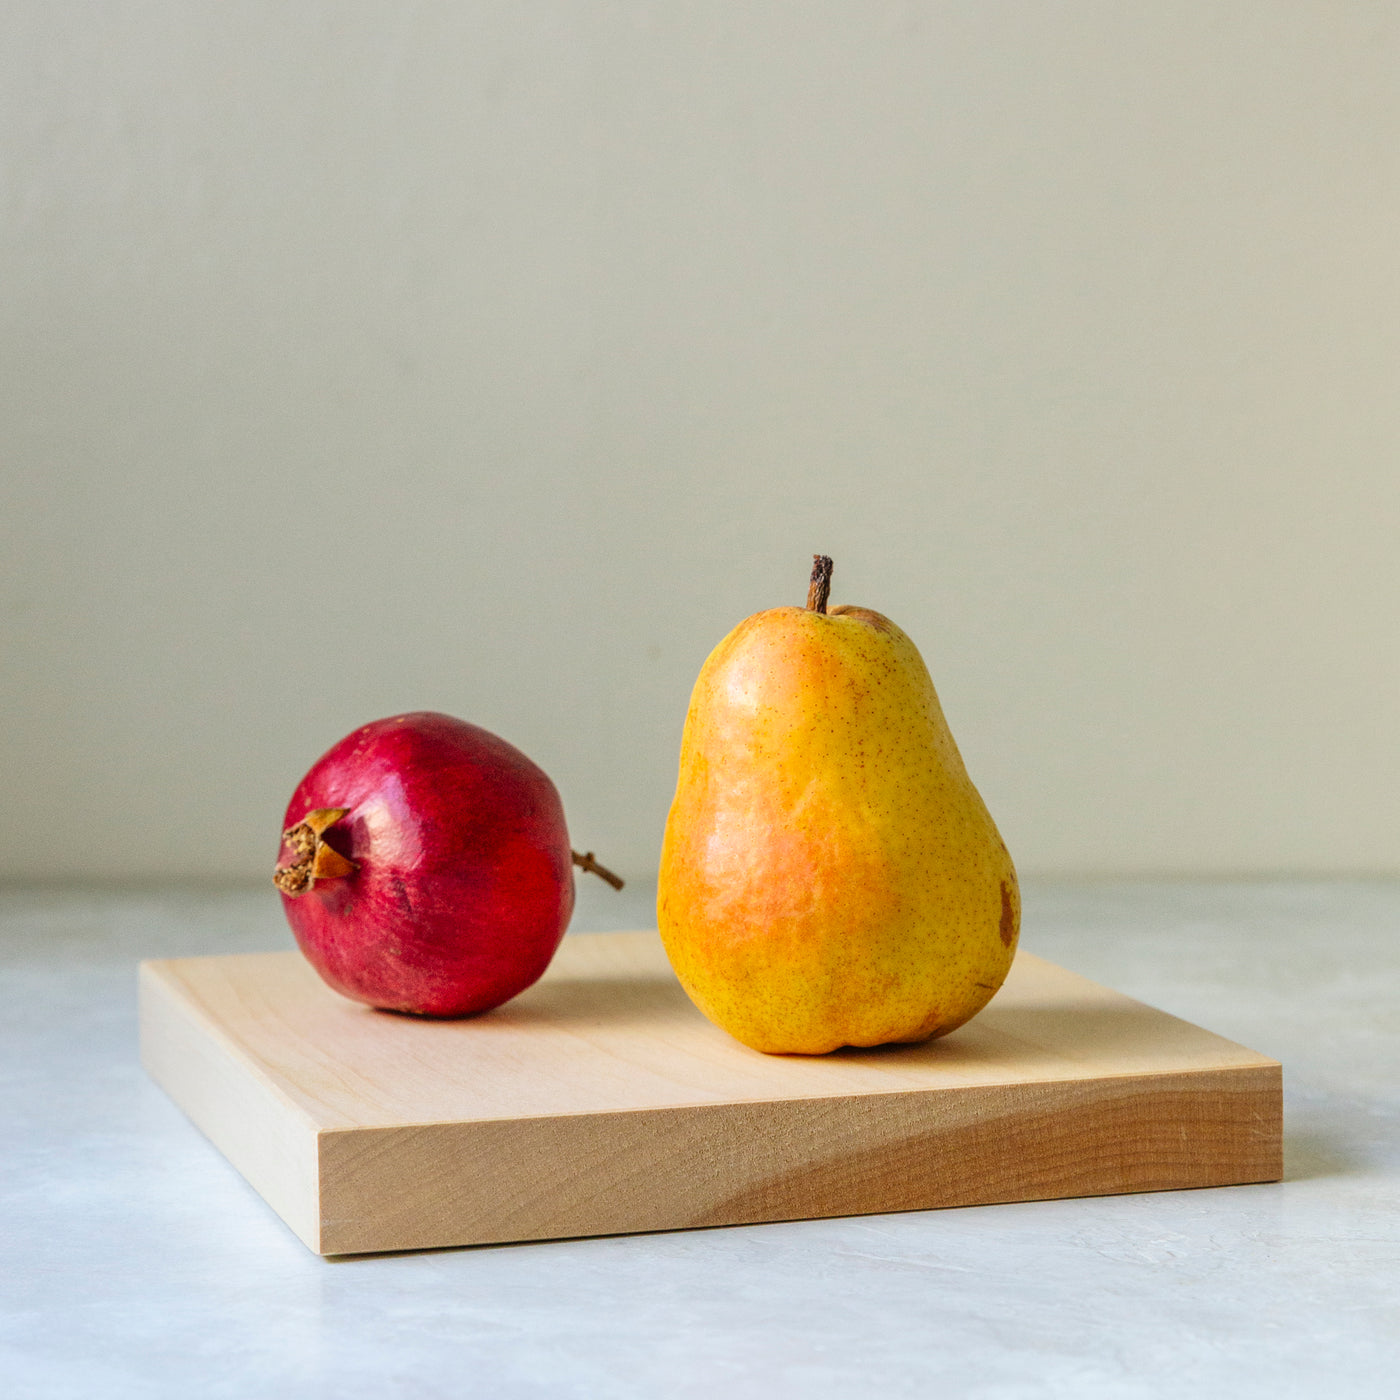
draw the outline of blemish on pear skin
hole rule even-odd
[[[1001,911],[999,932],[1002,943],[1006,948],[1010,947],[1015,934],[1015,919],[1010,888],[1007,882],[1003,880],[1001,884]]]

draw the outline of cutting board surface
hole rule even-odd
[[[1022,952],[997,998],[971,1023],[939,1041],[810,1057],[771,1057],[747,1049],[703,1018],[680,989],[654,932],[569,936],[539,984],[498,1010],[463,1022],[430,1021],[375,1011],[332,993],[297,952],[169,960],[142,964],[142,1053],[150,1072],[312,1248],[324,1253],[366,1252],[1275,1179],[1281,1174],[1280,1067],[1272,1060]]]

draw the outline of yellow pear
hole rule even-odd
[[[658,922],[667,953],[683,986],[702,1012],[741,1041],[764,1052],[818,1054],[842,1047],[919,1041],[951,1031],[981,1010],[999,988],[1012,962],[1019,929],[1020,899],[1013,863],[955,745],[924,662],[910,638],[881,614],[853,605],[826,609],[832,561],[818,555],[807,607],[781,607],[757,613],[738,625],[707,658],[694,687],[683,734],[677,790],[666,826],[659,876]]]

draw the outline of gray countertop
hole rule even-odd
[[[501,1397],[885,1397],[1392,1396],[1400,1389],[1400,988],[1400,882],[1030,883],[1022,946],[1284,1062],[1286,1179],[1277,1184],[334,1260],[314,1257],[152,1083],[137,1065],[134,976],[138,958],[289,947],[290,941],[272,893],[9,891],[0,898],[0,1388],[12,1397]],[[576,930],[651,924],[647,890],[620,895],[585,886]]]

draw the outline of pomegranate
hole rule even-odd
[[[565,931],[574,904],[573,862],[622,887],[593,857],[572,853],[559,794],[548,776],[519,750],[486,730],[440,713],[417,712],[371,722],[344,738],[319,759],[298,785],[287,810],[275,881],[298,946],[327,983],[346,996],[381,1008],[436,1017],[461,1017],[496,1007],[534,983],[547,967]]]

